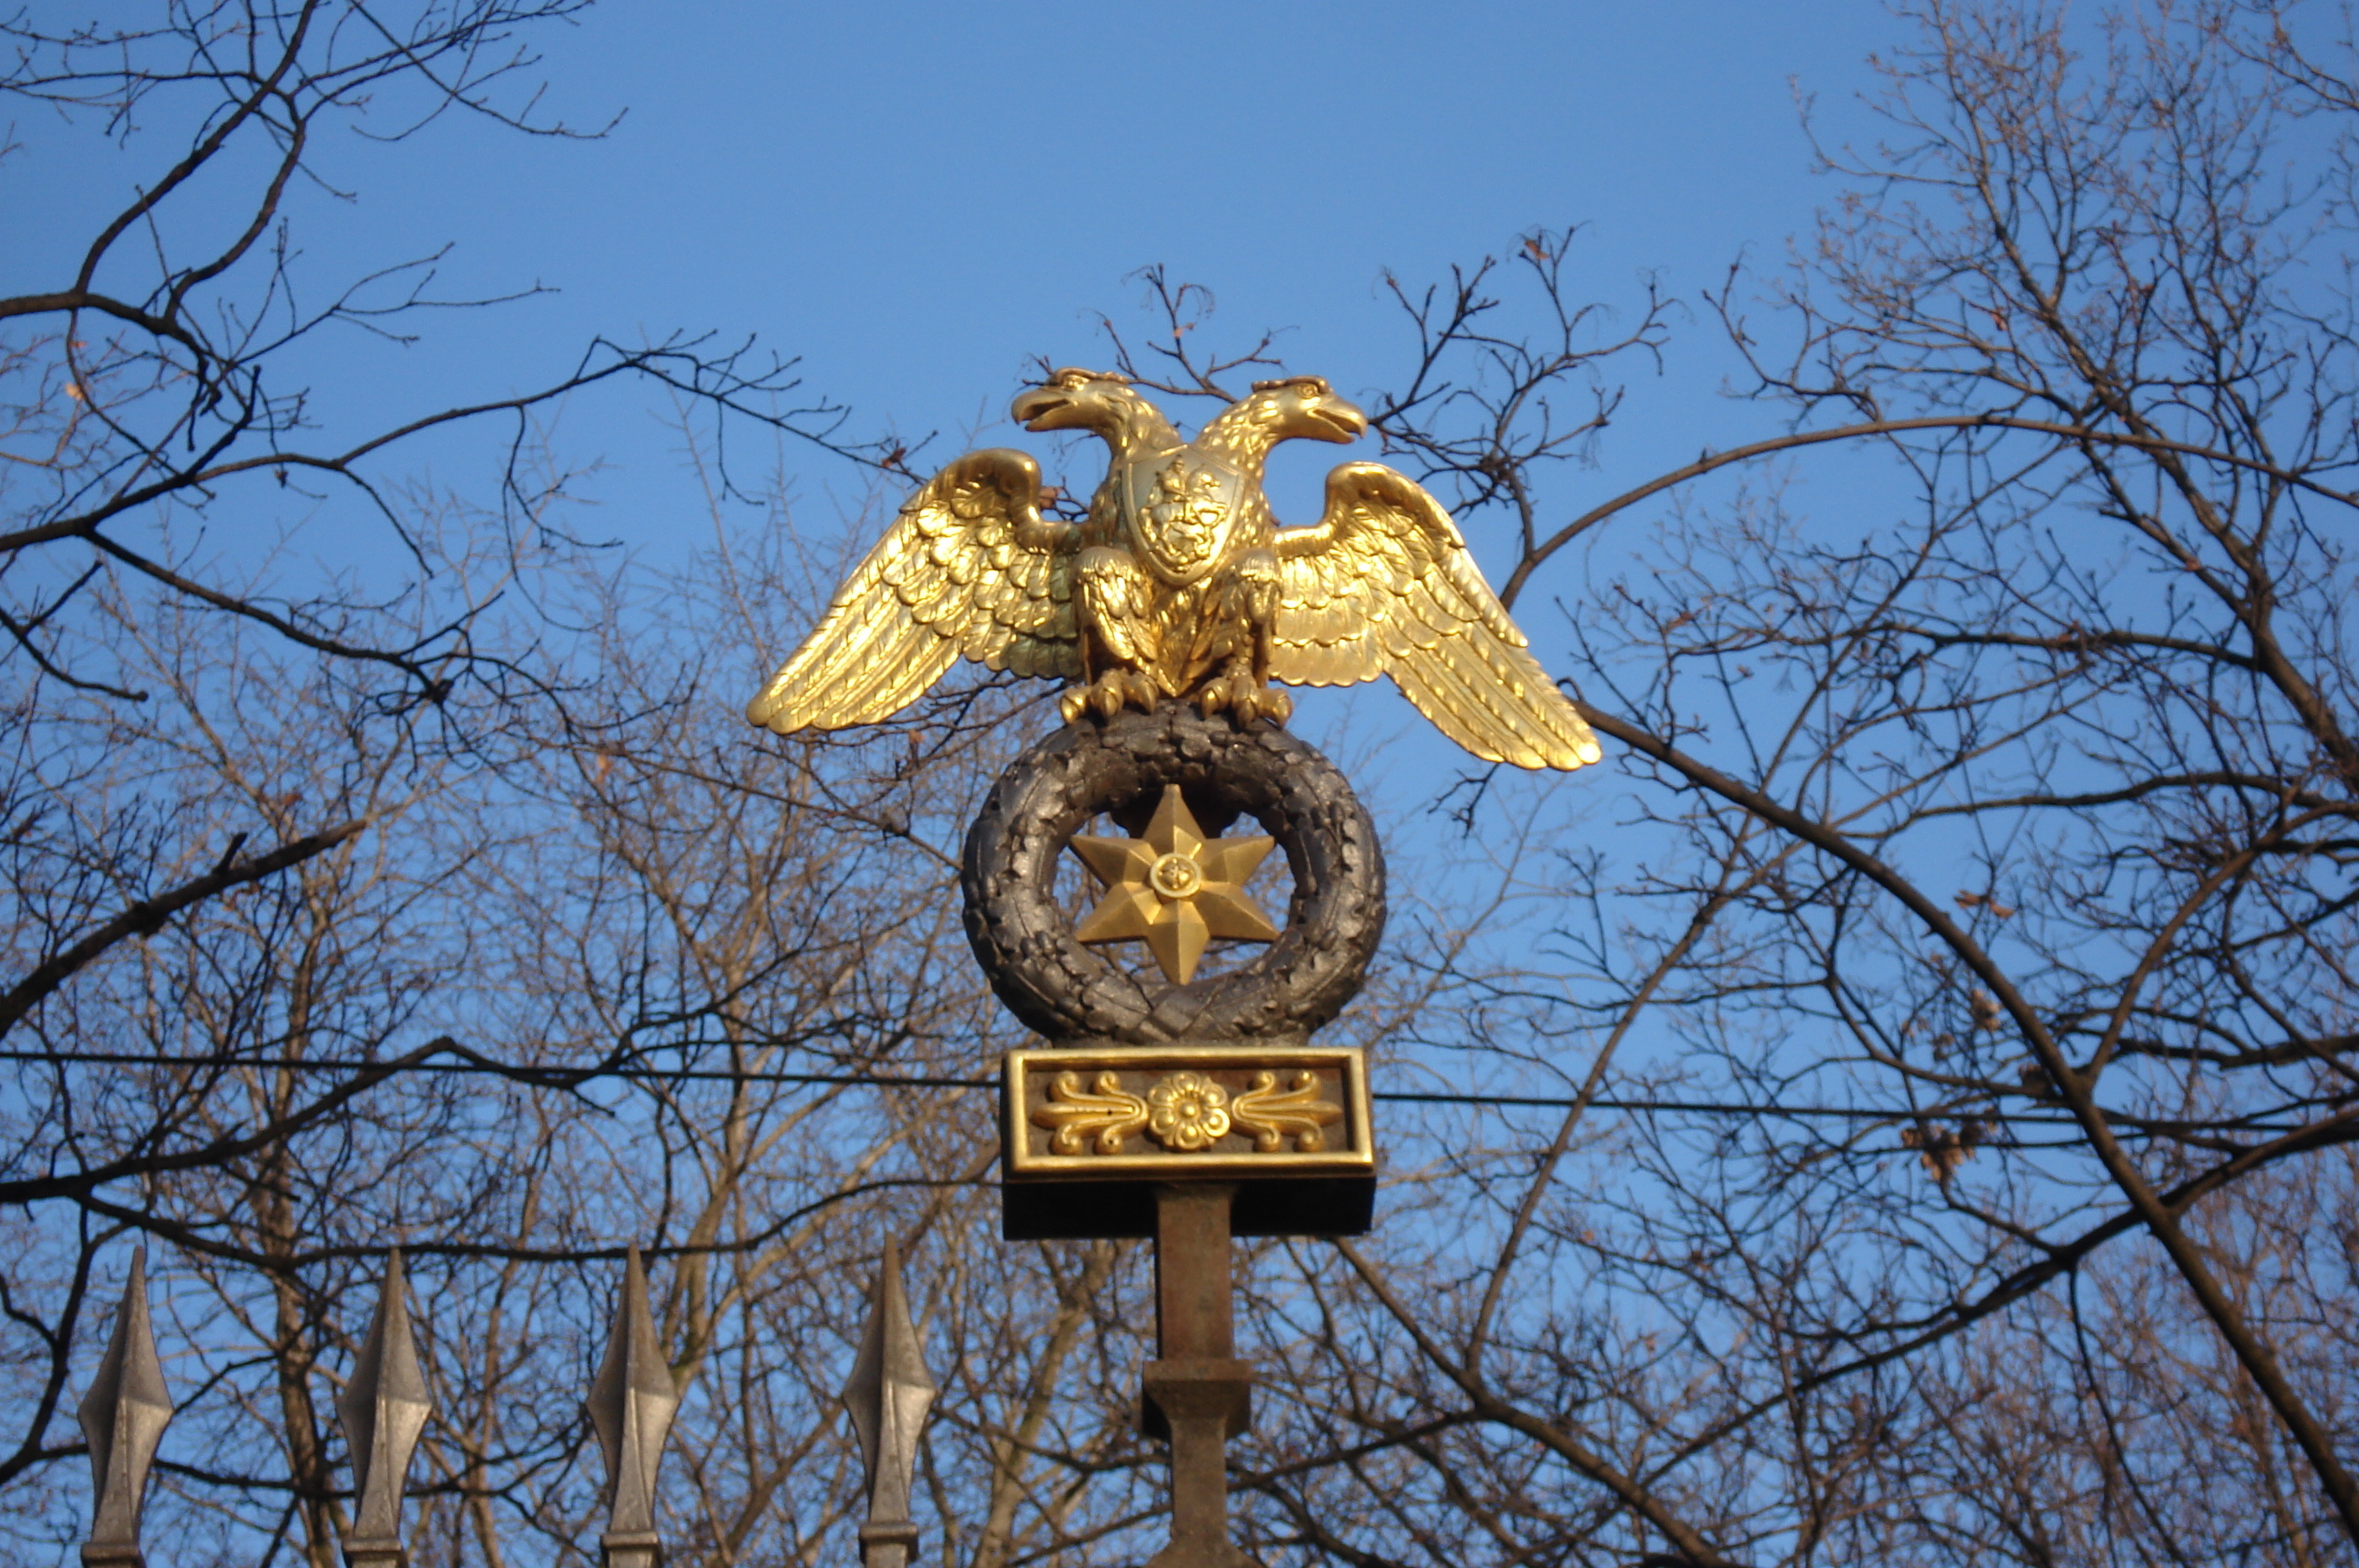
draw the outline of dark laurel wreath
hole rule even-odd
[[[1025,1025],[1054,1042],[1108,1041],[1129,1044],[1298,1038],[1332,1018],[1356,994],[1382,934],[1386,910],[1384,862],[1374,825],[1339,770],[1310,746],[1266,723],[1241,728],[1174,702],[1152,715],[1134,713],[1063,726],[1027,751],[1002,776],[965,840],[962,877],[968,938],[996,994]],[[1132,977],[1073,939],[1071,915],[1050,897],[1057,857],[1076,832],[1101,811],[1141,824],[1168,783],[1177,783],[1208,833],[1244,814],[1256,818],[1287,855],[1295,886],[1279,940],[1239,968],[1181,985]]]

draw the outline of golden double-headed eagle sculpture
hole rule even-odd
[[[1029,431],[1089,430],[1111,448],[1111,466],[1079,524],[1043,516],[1039,465],[1023,452],[993,448],[958,457],[919,491],[835,596],[820,623],[748,708],[748,719],[781,734],[876,723],[915,701],[962,657],[1020,675],[1068,681],[1060,706],[1068,723],[1182,700],[1245,722],[1288,718],[1292,701],[1268,684],[1344,686],[1387,674],[1428,719],[1475,757],[1527,768],[1577,768],[1601,757],[1593,733],[1533,657],[1442,507],[1413,479],[1375,463],[1347,463],[1329,474],[1323,518],[1314,527],[1280,529],[1261,487],[1265,460],[1278,442],[1297,437],[1347,443],[1366,432],[1367,417],[1313,376],[1259,383],[1187,441],[1120,376],[1066,368],[1015,399],[1011,416]]]

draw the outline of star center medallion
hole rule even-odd
[[[1211,939],[1274,942],[1280,933],[1243,887],[1276,845],[1269,835],[1209,840],[1187,806],[1179,785],[1168,785],[1143,839],[1075,835],[1071,846],[1105,890],[1097,907],[1074,928],[1074,937],[1086,943],[1144,940],[1168,979],[1181,985],[1190,981]]]
[[[1203,877],[1195,861],[1180,854],[1167,854],[1157,859],[1150,878],[1157,892],[1168,900],[1192,898],[1202,887]]]

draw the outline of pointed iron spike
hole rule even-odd
[[[401,1255],[397,1247],[390,1253],[387,1270],[364,1342],[336,1408],[352,1454],[355,1490],[353,1519],[343,1546],[347,1568],[402,1568],[408,1559],[399,1539],[403,1496],[409,1462],[432,1405],[411,1329]]]
[[[867,1522],[860,1533],[865,1568],[905,1568],[914,1551],[917,1532],[910,1519],[910,1486],[919,1436],[937,1389],[923,1364],[919,1340],[911,1320],[902,1279],[898,1244],[887,1241],[859,1351],[842,1396],[861,1444],[868,1494]]]
[[[144,1247],[136,1249],[110,1340],[90,1388],[77,1409],[78,1421],[90,1444],[95,1497],[92,1531],[80,1554],[86,1568],[140,1568],[139,1525],[150,1464],[172,1410],[156,1350],[145,1275]]]
[[[680,1399],[653,1321],[646,1278],[636,1245],[628,1250],[625,1277],[608,1346],[585,1407],[597,1432],[607,1471],[608,1527],[602,1540],[602,1558],[609,1568],[657,1568],[663,1559],[654,1515],[657,1477],[664,1445]]]

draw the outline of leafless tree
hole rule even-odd
[[[2349,1561],[2359,1526],[2351,1474],[2350,977],[2354,670],[2344,534],[2354,507],[2346,114],[2349,46],[2277,9],[2150,6],[2075,17],[2035,6],[1910,6],[1911,42],[1885,61],[1885,140],[1823,152],[1849,191],[1782,276],[1734,278],[1707,299],[1783,429],[1546,523],[1518,484],[1558,428],[1519,414],[1549,389],[1566,309],[1557,234],[1527,242],[1519,299],[1480,267],[1409,304],[1426,352],[1411,394],[1377,401],[1390,441],[1470,511],[1506,516],[1510,597],[1546,584],[1575,611],[1552,627],[1593,725],[1623,747],[1614,844],[1567,866],[1559,1005],[1587,1019],[1570,1107],[1552,1131],[1433,1129],[1472,1191],[1446,1198],[1450,1221],[1355,1244],[1313,1331],[1348,1401],[1284,1443],[1263,1475],[1277,1536],[1359,1561],[1497,1555],[1512,1559]],[[1789,479],[1863,447],[1842,469],[1849,494],[1800,513]],[[1562,580],[1574,549],[1613,535],[1581,589]],[[1601,1121],[1600,1095],[1646,1107]],[[1725,468],[1744,488],[1693,489]]]
[[[122,205],[78,239],[22,260],[0,314],[0,619],[7,636],[4,811],[12,975],[0,1007],[6,1064],[5,1197],[16,1247],[0,1278],[10,1393],[0,1468],[20,1541],[71,1540],[72,1402],[130,1232],[170,1244],[184,1287],[165,1303],[195,1371],[194,1430],[226,1421],[211,1460],[179,1461],[190,1547],[243,1557],[255,1534],[331,1562],[339,1449],[319,1383],[357,1332],[345,1298],[389,1241],[441,1239],[466,1258],[606,1257],[654,1215],[551,1204],[552,1162],[602,1093],[645,1071],[650,1029],[675,1052],[713,1008],[637,1024],[593,1049],[573,1035],[522,1051],[487,1025],[505,989],[453,983],[520,955],[510,933],[459,916],[493,872],[521,876],[538,841],[527,815],[575,803],[536,793],[543,757],[592,755],[598,735],[571,727],[586,666],[536,596],[593,568],[566,523],[577,473],[553,459],[543,417],[563,398],[632,383],[663,393],[712,441],[745,426],[867,464],[877,453],[842,440],[842,410],[799,397],[790,362],[695,334],[581,347],[537,391],[420,408],[371,429],[349,388],[299,380],[307,351],[345,334],[408,342],[440,316],[503,304],[439,292],[436,251],[331,278],[302,259],[302,222],[343,190],[338,147],[352,133],[398,143],[442,115],[474,115],[528,136],[597,136],[540,114],[533,38],[582,9],[576,0],[381,5],[342,3],[162,5],[148,24],[52,26],[28,12],[1,21],[0,91],[64,137],[104,147],[126,177]],[[382,548],[323,565],[288,549],[278,521],[292,510],[382,529]],[[506,456],[474,493],[429,489],[421,463],[481,428]],[[506,1428],[494,1446],[528,1471],[581,1442],[568,1406],[536,1446]],[[549,1280],[495,1270],[485,1300],[551,1299]],[[495,1523],[463,1443],[446,1488]],[[428,1262],[420,1288],[461,1294],[468,1284]]]
[[[1763,431],[1603,501],[1580,493],[1644,399],[1622,384],[1675,350],[1667,299],[1585,300],[1592,236],[1543,230],[1433,286],[1394,284],[1411,336],[1402,373],[1366,398],[1391,454],[1447,500],[1615,756],[1562,781],[1473,774],[1439,803],[1390,803],[1399,900],[1383,973],[1339,1030],[1379,1057],[1386,1156],[1380,1229],[1361,1242],[1259,1242],[1240,1263],[1259,1424],[1234,1454],[1246,1541],[1271,1563],[2350,1563],[2359,1528],[2352,1481],[2354,1230],[2351,837],[2359,777],[2345,533],[2354,509],[2350,36],[2308,11],[2207,4],[2071,16],[2017,5],[1908,7],[1870,138],[1822,149],[1845,194],[1784,269],[1737,273],[1701,300]],[[407,1247],[440,1403],[418,1466],[420,1562],[582,1562],[595,1534],[595,1463],[579,1410],[625,1244],[647,1247],[686,1396],[666,1503],[681,1560],[736,1564],[844,1557],[853,1454],[832,1406],[882,1242],[900,1241],[943,1395],[919,1476],[932,1541],[987,1568],[1125,1560],[1158,1534],[1160,1456],[1135,1427],[1145,1266],[1137,1245],[999,1242],[987,1070],[1014,1029],[979,987],[955,927],[948,866],[974,799],[1040,711],[991,679],[943,691],[911,722],[856,736],[749,741],[733,711],[907,482],[878,456],[868,509],[834,543],[783,506],[667,581],[610,569],[567,537],[567,482],[525,398],[299,454],[319,407],[261,380],[288,332],[361,325],[398,274],[298,321],[267,237],[284,173],[254,239],[134,283],[107,235],[74,287],[12,302],[7,856],[17,980],[0,1004],[11,1071],[0,1529],[65,1553],[82,1495],[68,1407],[130,1235],[170,1251],[159,1299],[181,1401],[156,1508],[186,1559],[332,1561],[349,1476],[329,1409],[388,1244]],[[508,35],[562,8],[430,10],[397,60],[372,10],[183,11],[83,71],[85,39],[27,38],[13,82],[109,114],[203,91],[198,134],[266,142],[290,171],[366,83],[374,114],[516,111]],[[186,551],[177,525],[284,471],[370,506],[429,569],[397,595]],[[715,411],[833,441],[832,413],[783,411],[781,370],[680,342],[595,353],[566,384],[631,375],[682,391],[699,460],[717,462]],[[1151,326],[1110,349],[1138,379],[1209,408],[1278,356],[1268,338],[1222,348],[1203,290],[1147,271]],[[398,451],[462,416],[516,419],[511,463],[478,504],[404,487]],[[236,67],[171,83],[146,52],[195,45]],[[540,623],[499,596],[528,575]]]

